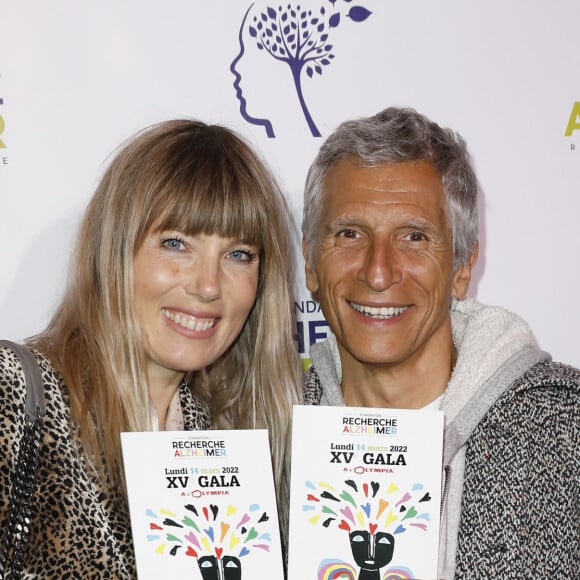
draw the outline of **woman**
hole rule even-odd
[[[134,577],[135,571],[123,479],[119,432],[156,429],[269,428],[275,480],[284,500],[287,477],[287,442],[292,406],[298,399],[299,367],[293,338],[292,301],[290,294],[290,217],[284,199],[266,168],[249,146],[228,129],[185,119],[161,123],[141,133],[119,152],[104,175],[88,207],[80,229],[69,288],[47,329],[28,341],[41,365],[47,402],[25,572],[42,577]],[[20,367],[12,351],[0,347],[0,408],[2,412],[2,449],[17,449],[23,430],[24,389]],[[0,523],[5,519],[12,475],[11,456],[0,458]]]

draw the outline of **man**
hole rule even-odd
[[[312,365],[305,376],[304,391],[307,404],[419,409],[429,407],[445,411],[443,503],[439,562],[440,578],[580,578],[580,426],[580,371],[552,361],[540,348],[526,322],[502,308],[486,306],[466,297],[478,250],[477,183],[463,139],[451,130],[444,129],[411,109],[389,108],[372,117],[344,123],[325,141],[309,171],[305,188],[303,239],[307,286],[319,301],[333,334],[311,348]]]

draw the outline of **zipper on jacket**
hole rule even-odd
[[[442,518],[446,499],[448,492],[449,483],[451,467],[449,464],[444,467],[444,475],[442,491],[441,497],[440,518]]]

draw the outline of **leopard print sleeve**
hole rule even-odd
[[[322,389],[319,378],[313,365],[311,365],[303,377],[303,385],[304,405],[320,405],[322,394]]]
[[[24,375],[18,359],[13,350],[0,345],[0,487],[0,529],[4,529],[4,524],[7,513],[9,499],[12,494],[12,485],[14,465],[19,452],[20,442],[24,434],[26,387]]]

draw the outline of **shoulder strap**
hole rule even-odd
[[[36,359],[28,347],[20,344],[5,340],[0,340],[0,344],[12,350],[17,356],[22,366],[25,376],[27,391],[25,407],[26,419],[32,422],[44,414],[45,408],[45,402],[44,385],[41,373]]]
[[[25,566],[27,542],[30,534],[32,507],[35,500],[37,468],[43,433],[43,416],[45,409],[44,386],[39,366],[33,354],[26,346],[8,341],[0,341],[0,345],[10,348],[19,359],[24,373],[26,385],[25,420],[26,420],[17,458],[13,465],[11,492],[8,498],[8,508],[0,540],[0,580],[6,580],[21,577]]]

